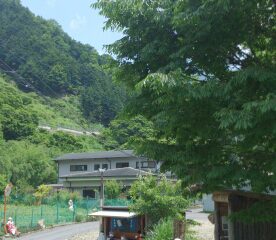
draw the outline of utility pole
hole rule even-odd
[[[101,185],[100,189],[101,187],[100,191],[101,189],[100,194],[100,207],[101,211],[103,210],[104,200],[104,182],[103,175],[105,171],[105,169],[99,168],[98,171],[100,172],[101,176]],[[100,228],[100,232],[102,232],[104,228],[103,225],[103,217],[101,217]]]
[[[100,189],[101,187],[100,196],[100,206],[101,210],[102,210],[104,203],[104,183],[103,174],[105,171],[105,169],[101,169],[101,168],[97,170],[100,172],[101,176],[101,185]]]

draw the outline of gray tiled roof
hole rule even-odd
[[[113,150],[109,151],[101,151],[89,153],[73,153],[65,154],[61,156],[54,159],[54,160],[58,161],[65,160],[69,160],[88,159],[97,159],[116,158],[121,158],[134,157],[133,150],[122,150],[120,151],[116,150]]]
[[[141,175],[143,176],[152,174],[152,173],[137,169],[136,169],[129,167],[125,167],[123,168],[109,169],[104,172],[103,171],[103,176],[106,177],[138,177],[136,176]],[[94,172],[89,172],[72,174],[61,176],[59,177],[62,178],[70,178],[68,177],[74,178],[99,177],[101,176],[101,173],[98,171],[92,171]]]

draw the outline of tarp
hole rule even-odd
[[[109,217],[126,218],[131,218],[137,215],[137,214],[133,212],[121,211],[107,211],[103,210],[105,211],[99,211],[89,214],[91,216]]]

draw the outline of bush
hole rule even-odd
[[[105,194],[105,198],[110,199],[114,199],[118,198],[121,192],[121,188],[122,188],[120,183],[115,180],[108,180],[104,182],[104,188]]]
[[[79,192],[69,192],[69,191],[64,189],[57,192],[55,192],[49,197],[43,201],[45,203],[51,205],[55,205],[57,201],[58,202],[63,206],[68,206],[68,203],[69,199],[72,199],[74,203],[79,202],[83,199],[82,198]]]
[[[130,210],[136,213],[141,215],[145,214],[150,216],[150,221],[149,225],[153,225],[158,223],[160,219],[175,218],[181,217],[181,213],[189,206],[190,202],[187,196],[186,197],[182,195],[183,192],[180,181],[174,182],[167,180],[165,176],[162,176],[161,179],[157,179],[153,176],[148,176],[144,177],[139,177],[139,179],[133,183],[129,192],[134,203],[130,205]]]
[[[173,239],[173,220],[171,219],[166,219],[165,220],[161,220],[158,224],[154,225],[151,231],[150,230],[148,234],[145,239],[146,240],[169,240]],[[191,222],[187,221],[186,223],[185,240],[199,240],[195,237],[195,233],[189,229],[191,225],[197,225],[198,223],[194,221]]]
[[[27,205],[30,206],[34,205],[35,201],[35,200],[34,196],[33,196],[29,194],[25,195],[22,197],[22,203]],[[20,203],[20,200],[19,201]]]
[[[50,193],[52,191],[52,187],[51,187],[43,184],[39,186],[36,191],[33,195],[36,199],[37,203],[40,205],[43,198],[47,197]]]
[[[154,225],[152,230],[150,231],[145,239],[146,240],[169,240],[173,239],[173,224],[172,220],[168,219],[164,219],[166,220],[161,220],[158,224]]]
[[[75,218],[75,222],[82,222],[84,219],[84,215],[78,214],[77,214]]]
[[[88,215],[86,218],[86,221],[89,222],[97,221],[98,220],[97,217]]]

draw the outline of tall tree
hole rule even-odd
[[[118,70],[116,74],[117,78],[127,83],[137,94],[127,111],[133,115],[142,114],[154,123],[155,134],[139,143],[138,150],[152,158],[164,161],[164,169],[173,171],[187,184],[201,183],[205,191],[234,186],[240,187],[250,184],[255,191],[266,191],[276,188],[276,153],[276,68],[275,3],[271,0],[234,1],[226,0],[217,1],[205,0],[141,0],[129,1],[125,0],[109,1],[100,0],[94,5],[107,18],[106,27],[122,30],[124,34],[123,38],[108,46],[109,51],[117,56]]]

